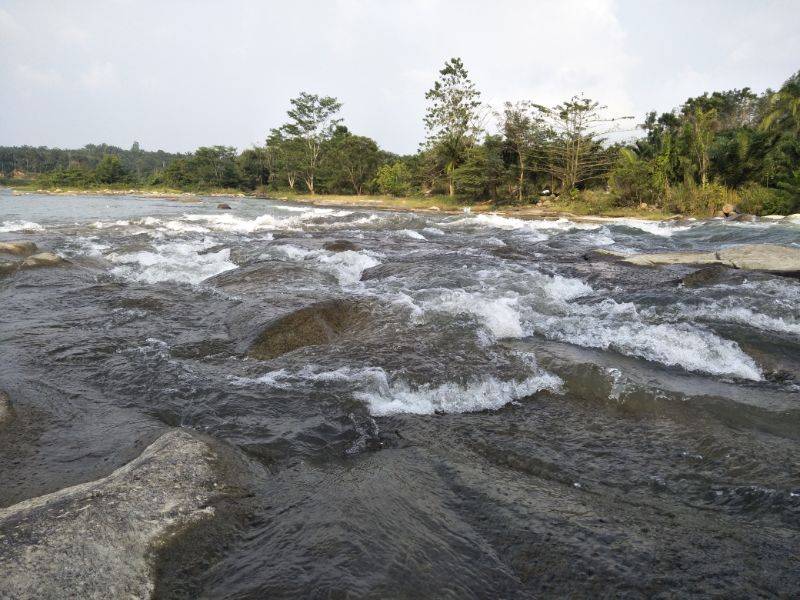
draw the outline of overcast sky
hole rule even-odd
[[[564,0],[560,1],[488,0],[294,0],[288,1],[0,0],[0,145],[22,144],[75,147],[102,142],[128,147],[137,139],[143,148],[187,151],[202,145],[224,144],[243,148],[262,143],[269,129],[283,122],[289,98],[301,91],[337,96],[344,103],[343,116],[352,131],[375,138],[384,148],[400,153],[414,152],[423,137],[424,96],[447,57],[461,56],[487,103],[499,105],[505,100],[529,99],[550,105],[582,91],[620,113],[641,116],[649,110],[670,110],[689,96],[715,90],[748,86],[757,91],[777,87],[800,67],[800,0],[729,0]]]

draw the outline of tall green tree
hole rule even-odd
[[[538,114],[533,105],[528,102],[520,102],[516,103],[506,102],[503,110],[498,116],[500,127],[507,146],[513,154],[517,164],[517,201],[522,202],[525,197],[525,183],[527,174],[537,160],[536,155],[537,149],[540,155],[547,137],[544,121]]]
[[[329,143],[330,148],[326,159],[333,178],[346,183],[348,189],[357,195],[362,195],[369,182],[373,180],[381,162],[382,154],[376,142],[370,138],[351,134],[345,130],[342,135],[335,135]]]
[[[700,181],[701,187],[705,188],[708,183],[708,177],[710,165],[710,151],[719,123],[717,119],[718,114],[716,109],[712,108],[704,110],[698,106],[688,114],[686,126],[687,137],[692,151]]]
[[[301,141],[304,148],[301,165],[301,173],[309,193],[315,194],[315,179],[320,163],[324,143],[331,138],[337,126],[343,120],[336,116],[340,110],[342,105],[336,98],[301,92],[299,96],[290,100],[292,107],[287,113],[291,121],[281,126],[281,131],[290,139]]]
[[[466,150],[475,143],[482,131],[480,120],[480,93],[476,88],[460,58],[453,58],[446,62],[443,69],[439,73],[439,78],[425,95],[428,105],[424,121],[427,133],[426,147],[433,149],[443,166],[443,170],[447,177],[450,197],[455,194],[454,171],[464,159]]]
[[[109,184],[122,183],[128,179],[128,172],[123,166],[118,156],[109,154],[104,156],[98,165],[95,170],[95,180],[99,183]]]
[[[549,131],[549,140],[542,148],[541,156],[543,169],[560,182],[562,192],[567,193],[584,183],[608,171],[616,159],[615,153],[608,152],[604,146],[605,136],[613,132],[620,131],[620,122],[633,118],[628,116],[614,117],[606,115],[607,108],[596,101],[580,96],[574,96],[569,100],[553,107],[534,105]]]

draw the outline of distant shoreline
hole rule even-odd
[[[14,196],[37,195],[68,196],[133,196],[145,198],[174,200],[180,202],[194,202],[203,198],[230,199],[254,198],[321,207],[360,208],[409,212],[430,212],[444,214],[489,213],[524,219],[542,218],[546,219],[565,218],[583,221],[603,221],[612,218],[633,218],[657,221],[665,221],[691,218],[684,215],[671,215],[655,210],[629,209],[600,214],[578,214],[555,206],[543,207],[535,205],[494,205],[490,203],[458,203],[447,197],[424,198],[420,197],[399,197],[364,195],[359,196],[318,194],[314,196],[281,192],[269,196],[226,191],[184,192],[178,190],[118,189],[23,189],[7,186]]]

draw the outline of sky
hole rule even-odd
[[[649,110],[668,111],[702,92],[747,87],[759,92],[778,86],[800,67],[800,0],[527,0],[302,0],[280,1],[230,0],[0,0],[0,145],[74,147],[103,142],[126,147],[138,140],[142,148],[186,152],[203,145],[232,145],[240,149],[263,143],[269,130],[285,122],[289,99],[302,91],[335,96],[343,102],[342,117],[352,132],[375,138],[384,149],[399,153],[413,153],[424,138],[425,95],[448,57],[461,56],[486,105],[497,108],[506,100],[555,104],[580,92],[603,103],[614,115],[633,115],[640,121]]]

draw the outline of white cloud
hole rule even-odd
[[[0,111],[16,114],[16,120],[0,120],[0,136],[8,143],[80,145],[90,140],[129,145],[134,138],[165,149],[184,150],[215,143],[246,147],[284,120],[289,98],[302,91],[334,95],[344,101],[343,116],[351,130],[374,137],[385,149],[412,153],[423,138],[424,95],[447,58],[461,56],[485,101],[499,108],[503,101],[527,99],[552,105],[580,92],[609,106],[612,113],[642,116],[650,109],[666,110],[705,90],[750,86],[757,90],[777,86],[798,68],[796,58],[800,53],[800,2],[749,3],[678,0],[645,3],[634,0],[501,0],[490,4],[483,0],[324,0],[191,2],[85,0],[78,3],[55,3],[44,0],[0,0],[1,80],[14,81],[0,98]],[[58,94],[46,93],[45,87],[59,85]]]
[[[105,62],[92,64],[80,77],[80,82],[87,88],[94,90],[101,90],[116,86],[120,83],[116,68],[111,62],[105,61]]]

